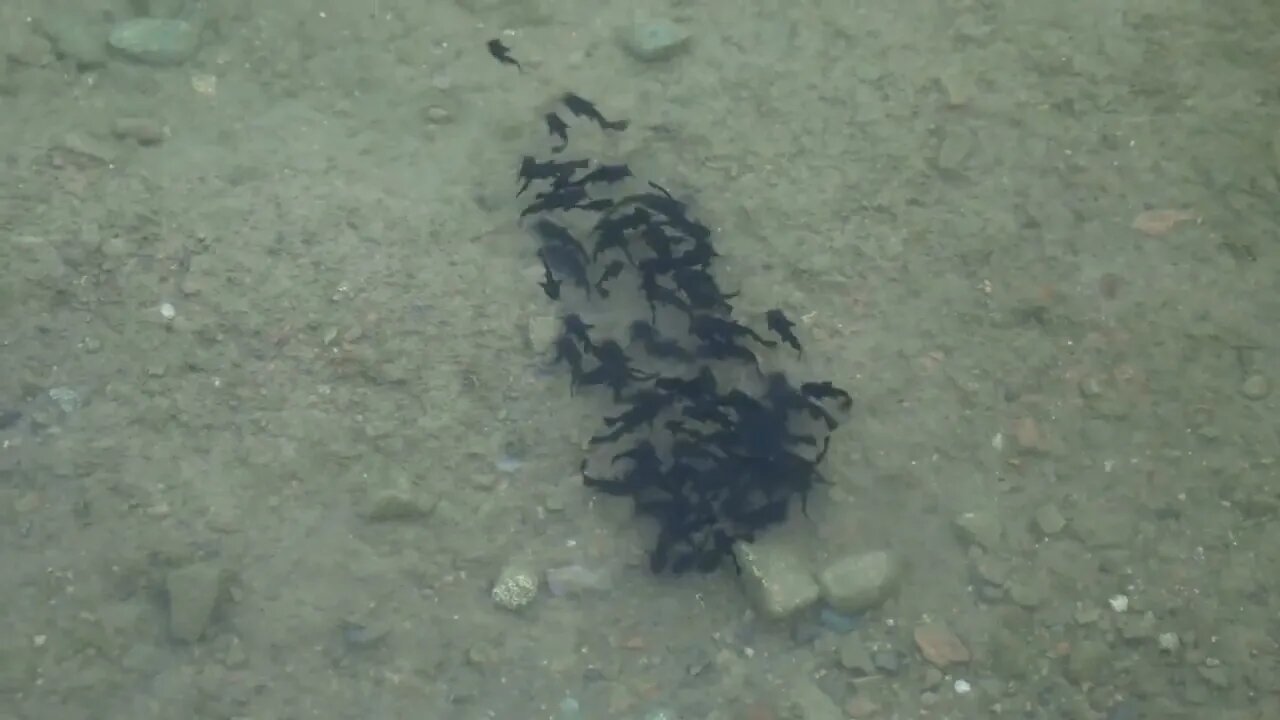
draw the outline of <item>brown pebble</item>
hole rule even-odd
[[[937,622],[915,627],[914,638],[918,648],[926,660],[939,668],[944,668],[953,664],[970,662],[971,655],[960,639],[944,623]]]
[[[1014,437],[1020,450],[1030,452],[1044,451],[1046,447],[1044,436],[1035,420],[1026,416],[1015,419],[1012,428]]]
[[[147,146],[158,144],[164,140],[166,135],[164,127],[151,119],[122,117],[114,120],[112,124],[112,133],[116,138],[131,140],[141,145]]]

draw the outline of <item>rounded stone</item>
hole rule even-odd
[[[493,601],[502,608],[513,611],[522,608],[532,602],[538,594],[539,586],[538,572],[520,562],[515,562],[504,568],[494,585],[491,594]]]
[[[895,590],[902,571],[901,562],[893,555],[884,551],[874,551],[840,558],[833,562],[820,573],[818,579],[823,598],[832,608],[847,613],[858,613],[877,606]]]
[[[49,16],[38,21],[38,27],[54,46],[59,54],[69,59],[82,69],[99,67],[107,63],[107,50],[100,28],[93,22],[88,14],[52,12]]]
[[[664,20],[651,20],[637,22],[621,31],[621,43],[628,53],[638,60],[645,62],[656,62],[670,59],[686,49],[691,39],[690,33],[674,23]]]
[[[447,123],[452,120],[452,114],[446,109],[437,105],[427,106],[423,113],[425,120],[429,123],[438,125]]]
[[[108,40],[110,47],[122,55],[132,60],[150,65],[165,66],[179,64],[194,56],[199,44],[199,29],[192,23],[179,19],[153,18],[135,18],[117,23],[111,30]]]
[[[1244,396],[1251,400],[1260,400],[1266,397],[1269,393],[1270,389],[1268,380],[1262,375],[1254,374],[1245,379],[1241,387],[1241,391]]]

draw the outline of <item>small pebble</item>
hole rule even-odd
[[[1099,397],[1103,394],[1103,389],[1101,384],[1097,378],[1093,377],[1087,377],[1080,380],[1078,387],[1081,396],[1087,399]]]
[[[1241,387],[1241,391],[1244,396],[1251,400],[1260,400],[1268,396],[1270,390],[1268,381],[1264,376],[1255,374],[1248,377],[1243,383]]]
[[[180,64],[193,56],[198,49],[200,41],[200,28],[186,20],[142,17],[122,21],[113,26],[108,37],[108,43],[111,48],[130,60],[156,66],[170,66]]]
[[[166,578],[166,585],[169,607],[170,632],[175,639],[192,644],[204,635],[213,617],[224,587],[224,571],[214,563],[199,563],[171,571]]]
[[[159,122],[144,118],[121,117],[114,120],[111,129],[113,136],[119,139],[130,140],[144,146],[149,146],[161,143],[165,138],[165,129]]]
[[[1157,642],[1159,650],[1165,653],[1174,653],[1180,648],[1181,642],[1179,637],[1176,633],[1170,632],[1163,632],[1157,638]]]
[[[433,105],[427,107],[424,111],[424,118],[431,124],[444,124],[452,121],[452,114],[443,107]]]
[[[623,30],[619,35],[624,48],[632,57],[643,62],[656,62],[668,60],[679,54],[687,48],[691,39],[690,33],[676,24],[666,20],[659,19],[637,22]]]
[[[971,654],[960,639],[944,622],[934,622],[914,628],[913,634],[918,648],[925,659],[939,669],[956,664],[969,663]]]
[[[550,569],[546,571],[547,586],[552,595],[558,597],[578,594],[584,591],[595,590],[607,590],[609,586],[608,578],[602,571],[594,570],[575,564],[562,567]]]
[[[365,512],[365,517],[372,522],[391,522],[416,520],[427,516],[433,511],[436,503],[432,500],[425,500],[415,496],[406,491],[398,489],[380,491],[373,495]]]
[[[1045,437],[1038,424],[1033,418],[1024,416],[1018,418],[1013,422],[1012,433],[1019,450],[1028,453],[1043,452],[1047,446]]]
[[[60,13],[55,11],[41,14],[33,20],[38,31],[50,41],[58,55],[69,59],[81,70],[101,67],[107,63],[107,48],[100,30],[90,13],[64,12]]]
[[[893,650],[878,650],[872,653],[871,658],[873,664],[876,669],[888,675],[895,675],[899,672],[901,665],[901,659],[898,653]]]
[[[82,405],[82,399],[78,392],[72,388],[59,386],[48,390],[48,395],[58,406],[65,413],[71,413],[79,409]]]
[[[875,673],[876,667],[870,648],[865,642],[855,637],[848,637],[840,640],[837,647],[838,661],[841,667],[848,671],[855,677],[866,677]]]
[[[556,716],[556,720],[580,720],[582,714],[579,703],[576,698],[564,698],[560,703]]]
[[[1062,531],[1066,524],[1066,519],[1055,505],[1049,504],[1037,509],[1034,516],[1036,528],[1043,534],[1047,536],[1052,536],[1057,534]]]
[[[354,650],[370,648],[379,644],[388,636],[390,631],[390,627],[369,627],[360,623],[344,620],[339,625],[343,641],[347,649]]]
[[[50,149],[57,162],[66,164],[75,167],[94,167],[110,165],[115,162],[117,154],[108,143],[94,139],[88,136],[74,133],[68,133]]]
[[[528,605],[536,598],[539,588],[539,578],[535,570],[524,560],[512,560],[500,573],[490,594],[495,604],[507,610],[515,611]]]
[[[500,472],[508,474],[514,473],[521,469],[523,462],[519,459],[510,455],[504,455],[495,462],[495,466]]]

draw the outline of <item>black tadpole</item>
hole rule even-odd
[[[568,143],[568,126],[559,115],[554,112],[548,112],[544,118],[549,134],[558,140],[559,144],[552,149],[552,152],[557,153],[564,150]]]
[[[561,101],[564,105],[573,115],[584,118],[596,123],[602,129],[612,131],[625,131],[630,124],[626,121],[611,121],[605,118],[593,103],[572,92],[568,92],[561,97]]]
[[[491,56],[495,58],[500,63],[514,66],[517,70],[522,72],[522,68],[519,62],[511,56],[510,49],[499,39],[495,38],[487,41],[487,48]]]
[[[785,315],[781,309],[773,309],[766,312],[766,322],[769,329],[783,341],[802,355],[803,351],[801,343],[793,331],[795,324]]]

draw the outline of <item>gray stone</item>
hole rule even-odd
[[[896,651],[889,649],[884,649],[876,651],[872,655],[872,660],[876,669],[888,675],[896,675],[901,668],[901,658]]]
[[[1231,687],[1232,681],[1225,667],[1219,666],[1204,666],[1197,668],[1198,673],[1207,683],[1220,690]]]
[[[56,58],[55,48],[49,39],[36,33],[34,28],[21,23],[10,23],[6,25],[4,35],[0,37],[0,58],[10,62],[5,62],[2,67],[7,68],[12,64],[34,67],[45,67],[53,63]]]
[[[956,127],[948,127],[943,130],[944,136],[940,146],[937,161],[938,168],[943,171],[954,172],[962,171],[967,161],[973,154],[977,145],[977,139],[974,133],[966,128]]]
[[[424,119],[429,123],[435,125],[440,125],[448,123],[452,121],[454,116],[448,109],[438,105],[429,105],[424,109],[423,114]]]
[[[54,12],[37,22],[39,31],[50,41],[58,55],[69,59],[82,69],[88,69],[101,66],[106,63],[108,56],[105,28],[99,22],[93,22],[88,14],[64,12]]]
[[[409,521],[423,518],[430,514],[436,504],[434,500],[418,498],[406,490],[397,488],[380,491],[372,497],[365,514],[368,520],[375,522]]]
[[[1250,376],[1242,383],[1241,390],[1242,394],[1247,398],[1251,400],[1260,400],[1266,398],[1270,391],[1269,383],[1266,377],[1256,374]]]
[[[1012,601],[1020,607],[1031,609],[1041,606],[1050,596],[1050,585],[1047,577],[1043,572],[1032,570],[1019,573],[1009,579],[1004,587]]]
[[[511,560],[501,571],[491,591],[491,596],[495,604],[507,610],[516,611],[530,604],[537,597],[539,589],[539,573],[534,568],[530,559],[525,557],[519,557]]]
[[[163,125],[152,119],[140,117],[120,117],[112,120],[111,131],[112,135],[118,139],[130,140],[144,146],[157,145],[165,139],[166,133]]]
[[[51,153],[61,160],[76,167],[85,168],[98,167],[113,164],[117,158],[117,153],[110,145],[93,137],[76,133],[68,133],[57,142],[51,146]]]
[[[861,612],[879,605],[895,590],[901,574],[901,563],[889,553],[884,551],[874,551],[862,554],[848,556],[835,561],[821,572],[818,579],[823,598],[835,609],[849,613]]]
[[[781,548],[775,547],[766,542],[751,544],[739,543],[734,546],[735,557],[742,569],[741,582],[758,611],[771,618],[782,619],[810,606],[818,599],[819,589],[811,574],[799,560]]]
[[[872,653],[862,638],[855,636],[847,636],[840,641],[837,648],[838,660],[841,667],[861,677],[869,676],[875,674],[875,665]]]
[[[632,57],[643,62],[656,62],[669,60],[688,48],[691,41],[691,33],[673,22],[658,19],[652,20],[638,21],[620,31],[620,41],[624,48]]]
[[[979,512],[966,512],[957,516],[954,521],[954,527],[959,538],[967,545],[976,545],[985,549],[991,550],[1000,544],[1003,533],[1002,524],[998,516],[990,512],[981,511]]]
[[[173,637],[183,642],[195,642],[204,634],[221,599],[224,587],[224,570],[213,563],[198,563],[170,572],[167,577],[166,586],[169,601],[170,631]]]
[[[384,625],[375,625],[371,626],[352,620],[343,620],[339,625],[339,630],[343,643],[348,650],[361,650],[379,646],[391,632],[391,627]]]
[[[1055,505],[1051,504],[1047,504],[1037,509],[1035,513],[1035,524],[1037,529],[1043,534],[1047,536],[1052,536],[1057,534],[1062,531],[1066,524],[1066,519]]]
[[[199,48],[200,30],[196,25],[185,20],[168,18],[135,18],[117,23],[112,29],[108,37],[110,47],[128,59],[151,65],[168,66],[180,64],[191,58]]]
[[[787,699],[788,711],[787,716],[796,718],[800,720],[843,720],[844,714],[830,697],[816,684],[806,677],[798,677],[788,685]]]
[[[608,576],[604,571],[590,568],[577,564],[572,564],[566,566],[548,569],[545,574],[548,588],[552,595],[557,597],[580,594],[589,591],[607,591],[611,586]]]
[[[48,389],[48,396],[56,403],[63,412],[69,414],[74,412],[82,407],[83,401],[79,393],[73,388],[60,386]]]
[[[1009,579],[1012,569],[1011,563],[1007,560],[993,555],[980,555],[973,562],[974,573],[979,577],[994,586],[1003,586]]]

